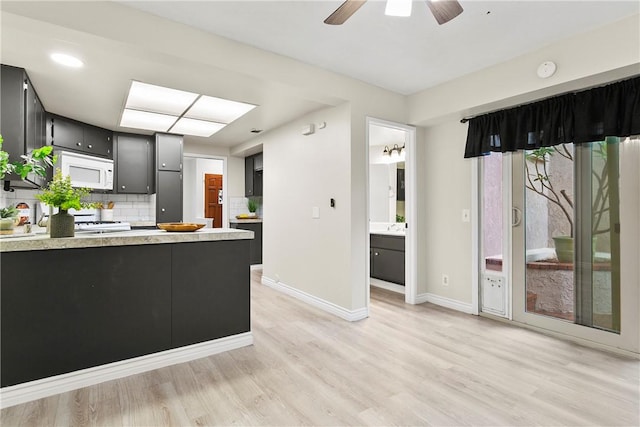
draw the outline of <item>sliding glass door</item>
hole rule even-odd
[[[484,309],[484,299],[490,301],[491,277],[503,277],[507,309],[501,314],[519,322],[606,345],[629,349],[638,348],[639,261],[638,247],[640,208],[640,182],[638,171],[640,163],[640,141],[636,138],[608,138],[603,141],[577,145],[568,144],[505,155],[493,153],[481,160],[481,209],[480,234],[482,311],[494,314],[491,307]]]

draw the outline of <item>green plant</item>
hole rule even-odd
[[[7,206],[9,207],[1,208],[0,211],[0,218],[4,219],[7,218],[17,218],[19,214],[19,212],[17,208],[13,206]]]
[[[53,146],[47,146],[36,149],[26,155],[20,156],[23,161],[17,162],[18,161],[11,162],[9,159],[9,154],[1,149],[4,140],[0,134],[0,179],[4,179],[6,175],[14,173],[24,180],[31,172],[41,176],[46,176],[46,168],[52,166],[58,158],[52,154]]]
[[[253,199],[254,198],[249,198],[247,202],[247,205],[249,212],[254,213],[256,212],[258,208],[258,204],[257,200]]]
[[[57,207],[61,210],[66,211],[70,209],[78,209],[94,207],[94,203],[84,202],[81,199],[89,194],[90,190],[87,188],[73,188],[71,184],[71,176],[63,176],[59,168],[54,175],[52,181],[42,191],[42,193],[36,195],[37,199],[50,206]]]
[[[405,221],[405,217],[400,215],[396,214],[396,223],[404,223]]]

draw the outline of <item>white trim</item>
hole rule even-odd
[[[261,280],[262,284],[300,300],[308,304],[337,316],[348,321],[357,321],[369,317],[369,311],[367,306],[356,310],[350,310],[302,291],[278,281],[276,281],[263,275]]]
[[[256,270],[260,270],[264,267],[263,266],[262,264],[254,264],[249,266],[251,271]]]
[[[450,298],[444,297],[430,293],[418,294],[417,298],[418,304],[422,303],[427,302],[440,306],[462,312],[468,314],[473,314],[473,307],[472,303],[467,303],[456,300]]]
[[[472,232],[471,241],[472,254],[471,267],[471,277],[472,289],[471,300],[472,314],[479,315],[481,301],[479,297],[481,276],[480,273],[480,264],[479,259],[481,251],[480,246],[481,239],[479,237],[479,221],[481,210],[481,204],[479,200],[479,194],[480,190],[479,185],[479,175],[480,171],[478,158],[472,158],[471,188],[471,234]]]
[[[7,387],[0,389],[0,407],[4,408],[46,397],[120,378],[160,368],[201,358],[254,344],[252,332],[247,332],[214,340],[160,352],[68,373]]]
[[[394,283],[374,278],[370,278],[370,285],[376,287],[384,289],[404,295],[406,290],[404,286]]]

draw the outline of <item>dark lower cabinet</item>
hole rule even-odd
[[[172,254],[171,273],[173,286],[172,291],[172,347],[178,347],[250,331],[250,298],[249,240],[236,240],[213,243],[208,242],[174,245]]]
[[[370,238],[370,276],[374,278],[402,285],[405,286],[405,238],[401,236],[378,235],[372,234]]]
[[[231,223],[231,228],[241,229],[255,232],[254,233],[254,239],[250,241],[250,264],[253,265],[262,264],[262,223],[261,222],[257,223]]]
[[[171,247],[167,245],[148,245],[143,247],[132,246],[2,253],[1,290],[1,386],[3,387],[169,349],[171,345]]]
[[[0,277],[2,283],[0,305],[1,359],[0,384],[4,387],[205,341],[250,331],[250,297],[249,240],[198,242],[2,253]]]

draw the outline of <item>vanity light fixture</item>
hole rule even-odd
[[[120,126],[125,127],[172,133],[205,137],[209,137],[256,107],[256,105],[239,102],[140,82],[132,81],[121,119]]]
[[[85,64],[79,59],[71,55],[60,53],[52,53],[49,57],[55,62],[62,65],[73,68],[80,68]]]

